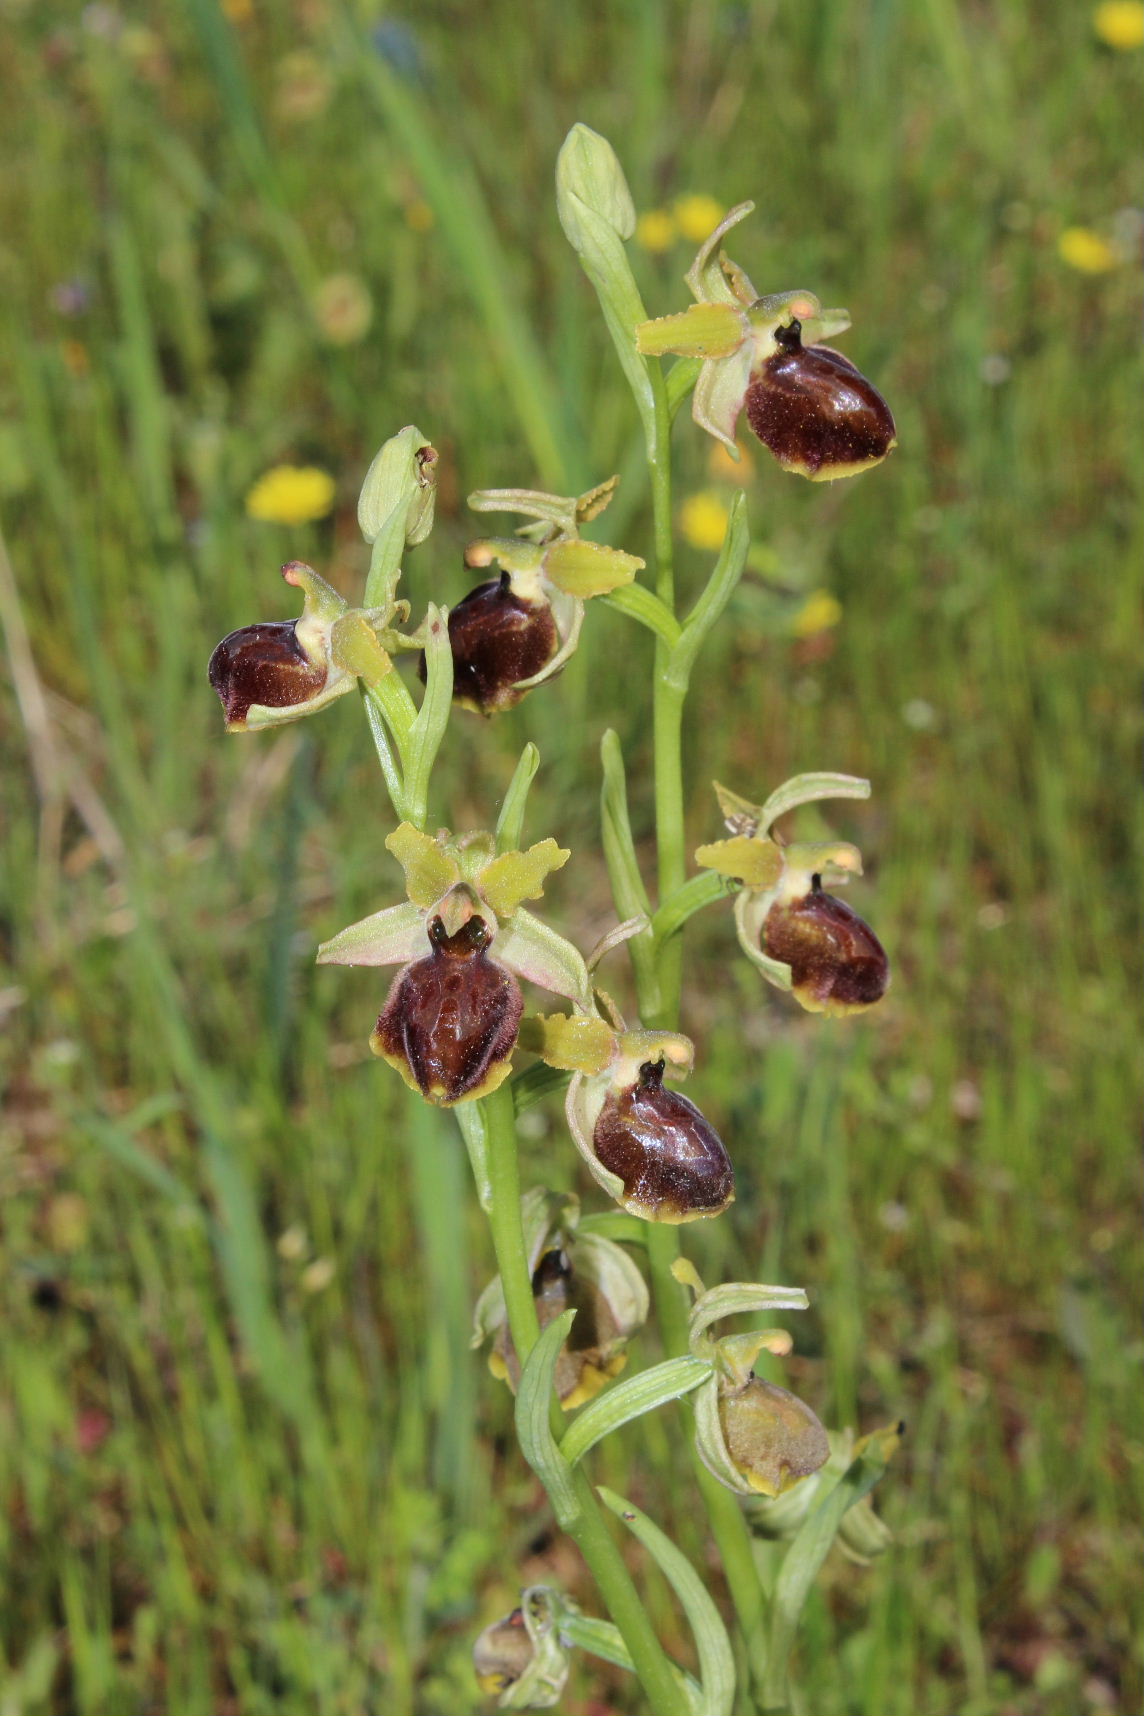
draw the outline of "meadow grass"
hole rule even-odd
[[[802,1708],[819,1716],[1036,1716],[1140,1709],[1138,1004],[1139,240],[1122,211],[1144,201],[1131,117],[1140,59],[1099,45],[1086,9],[1008,4],[636,4],[523,15],[505,0],[381,13],[341,2],[86,8],[6,1],[1,63],[0,599],[12,681],[3,695],[3,1346],[0,1358],[0,1709],[4,1715],[475,1711],[470,1639],[533,1578],[591,1597],[510,1437],[510,1400],[468,1348],[470,1306],[491,1265],[456,1136],[367,1054],[379,978],[314,968],[317,940],[397,895],[388,810],[353,700],[282,734],[225,739],[204,664],[232,626],[291,613],[275,568],[300,556],[355,595],[365,567],[353,506],[367,462],[386,435],[415,421],[443,452],[438,530],[407,567],[413,607],[464,594],[465,493],[481,485],[579,486],[624,471],[608,534],[638,553],[649,537],[634,415],[553,207],[553,161],[577,118],[611,137],[645,211],[692,191],[759,204],[736,252],[763,291],[808,286],[855,317],[845,348],[893,402],[902,446],[879,474],[825,491],[750,462],[755,566],[706,652],[686,741],[693,843],[717,834],[711,778],[754,797],[801,768],[869,774],[876,796],[831,818],[868,861],[852,897],[891,950],[895,989],[871,1019],[825,1027],[770,996],[737,954],[728,912],[692,923],[683,1021],[701,1051],[692,1090],[732,1147],[740,1193],[728,1217],[686,1237],[702,1273],[805,1284],[813,1301],[786,1373],[829,1423],[907,1422],[905,1447],[878,1495],[897,1544],[869,1570],[829,1562],[798,1653]],[[494,725],[460,717],[448,735],[434,815],[459,827],[489,823],[525,737],[543,756],[527,827],[575,850],[549,891],[555,922],[586,947],[611,919],[596,833],[599,734],[620,731],[639,829],[651,829],[647,709],[631,691],[645,649],[618,615],[594,611],[569,672]],[[333,518],[291,531],[244,516],[252,480],[277,461],[321,464],[340,484]],[[685,1459],[669,1413],[610,1441],[593,1474],[651,1506],[640,1467]],[[350,344],[331,342],[310,309],[321,282],[350,272],[369,287],[373,325]],[[580,1183],[556,1103],[530,1110],[524,1182]],[[592,1662],[574,1669],[567,1711],[636,1711],[631,1685]],[[651,312],[682,307],[688,245],[635,258]],[[1125,254],[1107,273],[1071,271],[1055,241],[1077,223],[1117,239]],[[720,485],[688,421],[676,431],[682,493]],[[801,638],[794,618],[818,588],[841,603],[838,625]],[[706,1545],[682,1492],[661,1522],[700,1563]],[[678,1633],[667,1588],[639,1562],[661,1630]],[[681,578],[696,588],[710,557],[685,550]]]

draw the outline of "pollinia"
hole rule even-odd
[[[625,254],[636,216],[619,162],[606,140],[577,124],[557,162],[558,217],[596,292],[645,435],[654,517],[653,565],[583,534],[611,501],[615,477],[576,497],[512,488],[473,494],[471,508],[509,520],[505,536],[476,538],[465,555],[479,581],[451,612],[431,604],[416,625],[400,588],[404,558],[432,534],[437,455],[427,435],[409,425],[384,444],[367,473],[358,509],[371,560],[360,607],[352,607],[311,568],[293,561],[283,575],[304,597],[299,619],[249,624],[218,644],[208,670],[232,733],[303,719],[358,687],[393,813],[386,845],[405,886],[318,949],[321,963],[396,967],[379,993],[370,1046],[424,1102],[453,1109],[490,1227],[499,1271],[476,1305],[474,1344],[487,1346],[491,1373],[514,1391],[518,1442],[593,1575],[605,1616],[591,1617],[558,1590],[534,1585],[477,1639],[473,1659],[480,1686],[504,1708],[550,1708],[560,1699],[575,1649],[632,1671],[654,1716],[713,1716],[789,1709],[788,1659],[804,1599],[833,1540],[877,1554],[888,1537],[866,1500],[894,1448],[897,1431],[828,1433],[807,1403],[754,1371],[761,1352],[779,1359],[792,1348],[786,1330],[758,1327],[759,1314],[806,1308],[803,1290],[749,1282],[705,1286],[679,1248],[686,1223],[717,1218],[733,1202],[736,1139],[723,1140],[679,1084],[693,1071],[694,1047],[679,1028],[684,924],[707,906],[731,911],[742,952],[765,980],[811,1011],[848,1014],[877,1003],[889,983],[888,959],[872,929],[830,890],[862,872],[858,849],[846,843],[797,844],[782,834],[783,818],[807,802],[868,796],[868,783],[844,774],[806,774],[776,786],[744,781],[759,803],[716,784],[718,815],[690,873],[684,842],[680,730],[693,667],[744,569],[749,537],[740,493],[707,584],[688,612],[678,612],[673,581],[670,440],[674,416],[688,399],[696,426],[733,450],[741,416],[783,469],[819,481],[850,477],[880,462],[896,443],[890,408],[848,359],[821,342],[849,325],[807,290],[760,296],[722,243],[753,205],[733,209],[700,251],[686,278],[694,303],[657,319],[647,317]],[[546,688],[579,644],[595,599],[654,634],[653,711],[657,876],[643,875],[628,822],[624,764],[615,734],[602,737],[602,844],[615,902],[616,928],[587,956],[545,919],[543,885],[572,856],[551,837],[526,846],[521,832],[538,753],[526,746],[492,828],[458,832],[427,828],[431,775],[455,706],[489,718]],[[731,1631],[696,1571],[649,1515],[589,1479],[591,1449],[622,1424],[672,1406],[684,1415],[694,1483],[709,1520],[735,1611]],[[516,1114],[564,1086],[569,1148],[583,1156],[585,1200],[519,1185]],[[658,1639],[620,1544],[623,1531],[637,1538],[673,1587],[694,1634],[694,1669],[684,1669]],[[620,950],[630,960],[640,1017],[625,1020],[596,980],[597,963]],[[632,1362],[653,1307],[664,1357]],[[757,1546],[785,1543],[777,1575],[762,1580]],[[414,657],[409,687],[396,662],[402,652]]]

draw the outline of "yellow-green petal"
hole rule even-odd
[[[615,1042],[615,1032],[602,1020],[586,1014],[556,1014],[551,1016],[538,1015],[524,1020],[520,1036],[521,1045],[539,1056],[548,1064],[561,1070],[592,1075],[602,1071],[609,1065]]]
[[[729,356],[742,345],[749,329],[744,312],[728,303],[701,303],[690,306],[686,311],[644,322],[636,328],[637,349],[642,355],[657,356],[672,354],[706,359]]]
[[[743,882],[751,889],[762,890],[773,888],[783,871],[783,858],[781,850],[773,841],[741,835],[699,847],[694,857],[700,866]]]
[[[544,560],[544,575],[556,587],[579,601],[604,594],[633,582],[636,573],[646,565],[642,559],[605,545],[583,540],[560,540],[546,550]]]
[[[460,870],[455,860],[430,836],[404,822],[386,838],[385,845],[405,871],[407,896],[414,905],[426,909],[436,903],[460,878]]]
[[[499,918],[510,918],[523,901],[540,899],[547,876],[564,865],[571,854],[569,850],[560,848],[554,839],[548,838],[523,851],[510,851],[496,858],[481,871],[478,884],[480,893]]]

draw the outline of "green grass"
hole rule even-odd
[[[902,446],[881,472],[827,492],[755,462],[750,513],[783,583],[835,592],[844,616],[822,649],[773,626],[798,603],[748,581],[706,656],[687,739],[690,834],[714,837],[713,775],[750,796],[804,767],[870,774],[876,797],[832,822],[868,859],[854,898],[892,951],[896,988],[874,1018],[830,1028],[763,992],[716,912],[692,925],[684,1022],[701,1049],[692,1091],[729,1140],[741,1187],[731,1215],[687,1242],[703,1273],[805,1283],[813,1299],[787,1373],[830,1423],[908,1422],[906,1447],[878,1496],[898,1543],[868,1571],[832,1559],[809,1611],[798,1668],[805,1710],[824,1716],[1036,1716],[1140,1709],[1138,1067],[1139,258],[1088,278],[1058,260],[1056,234],[1143,201],[1133,116],[1141,62],[1098,46],[1085,8],[863,4],[584,7],[524,30],[507,0],[389,15],[390,62],[368,48],[369,7],[260,5],[233,27],[210,0],[118,14],[45,3],[2,7],[0,514],[18,589],[1,614],[20,695],[2,693],[3,1351],[0,1360],[0,1711],[11,1713],[450,1712],[480,1708],[467,1666],[471,1636],[530,1579],[552,1579],[592,1601],[512,1443],[508,1399],[468,1349],[469,1307],[491,1264],[455,1131],[413,1105],[364,1044],[383,991],[375,974],[314,968],[316,941],[395,895],[388,812],[353,699],[282,735],[225,739],[204,662],[225,630],[289,612],[275,568],[300,555],[355,593],[366,563],[353,520],[357,485],[378,443],[415,420],[444,454],[438,530],[407,567],[413,606],[460,597],[469,489],[628,474],[609,526],[635,552],[649,537],[633,412],[554,210],[551,169],[566,127],[581,118],[611,136],[643,209],[695,189],[760,205],[736,251],[762,291],[808,285],[855,316],[845,347],[893,402]],[[610,916],[595,827],[598,735],[619,727],[641,830],[650,829],[646,708],[629,694],[629,665],[644,658],[618,615],[594,612],[569,673],[494,726],[459,718],[447,738],[436,818],[488,823],[526,736],[543,755],[527,828],[575,848],[550,891],[554,920],[587,947]],[[250,481],[278,459],[323,463],[341,484],[336,518],[292,533],[245,518]],[[593,1472],[648,1507],[702,1561],[690,1504],[644,1485],[645,1454],[683,1462],[670,1415],[603,1449]],[[323,344],[306,306],[317,281],[348,269],[369,282],[375,322],[360,344]],[[558,1105],[533,1111],[525,1178],[578,1183]],[[312,117],[284,113],[282,57],[304,46],[332,86]],[[564,1707],[580,1716],[638,1708],[617,1675],[578,1665]],[[652,313],[682,307],[687,246],[636,265]],[[705,448],[686,421],[677,432],[682,491],[707,484]],[[63,315],[52,287],[80,278],[89,308]],[[678,1632],[667,1589],[643,1570],[660,1625]],[[47,718],[18,646],[22,617]]]

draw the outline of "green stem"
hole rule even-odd
[[[686,876],[683,812],[682,748],[682,722],[684,694],[669,682],[670,649],[662,639],[656,640],[653,702],[654,776],[658,866],[658,897],[661,904],[683,886]],[[655,414],[655,444],[649,448],[649,467],[653,504],[657,596],[674,617],[675,613],[674,550],[672,511],[671,422],[667,393],[659,364],[650,364]],[[682,940],[678,936],[662,944],[657,953],[661,999],[658,1017],[642,1021],[652,1028],[673,1028],[677,1023],[682,980]]]
[[[579,1465],[572,1476],[580,1511],[568,1528],[625,1643],[655,1716],[687,1716],[687,1698],[661,1646],[619,1550],[606,1527],[593,1488]],[[513,1098],[506,1084],[481,1101],[490,1196],[488,1212],[512,1340],[522,1367],[538,1337],[539,1328],[520,1213],[520,1188]]]
[[[640,994],[642,1023],[667,1030],[677,1028],[681,1004],[683,936],[671,931],[682,927],[685,916],[673,923],[671,915],[687,882],[682,765],[682,721],[686,689],[670,683],[668,645],[657,639],[653,721],[659,912],[664,914],[657,946],[658,1002],[652,1019],[643,1011],[652,996]],[[690,1458],[722,1561],[754,1680],[760,1681],[765,1668],[764,1597],[755,1566],[748,1528],[737,1499],[707,1472],[689,1435]],[[657,594],[666,607],[675,615],[670,447],[672,408],[659,364],[650,364],[655,405],[656,435],[648,456],[654,512]],[[678,1228],[652,1222],[647,1229],[647,1245],[656,1312],[666,1356],[677,1357],[688,1351],[687,1295],[670,1270],[679,1253]],[[704,904],[710,883],[695,890]]]

